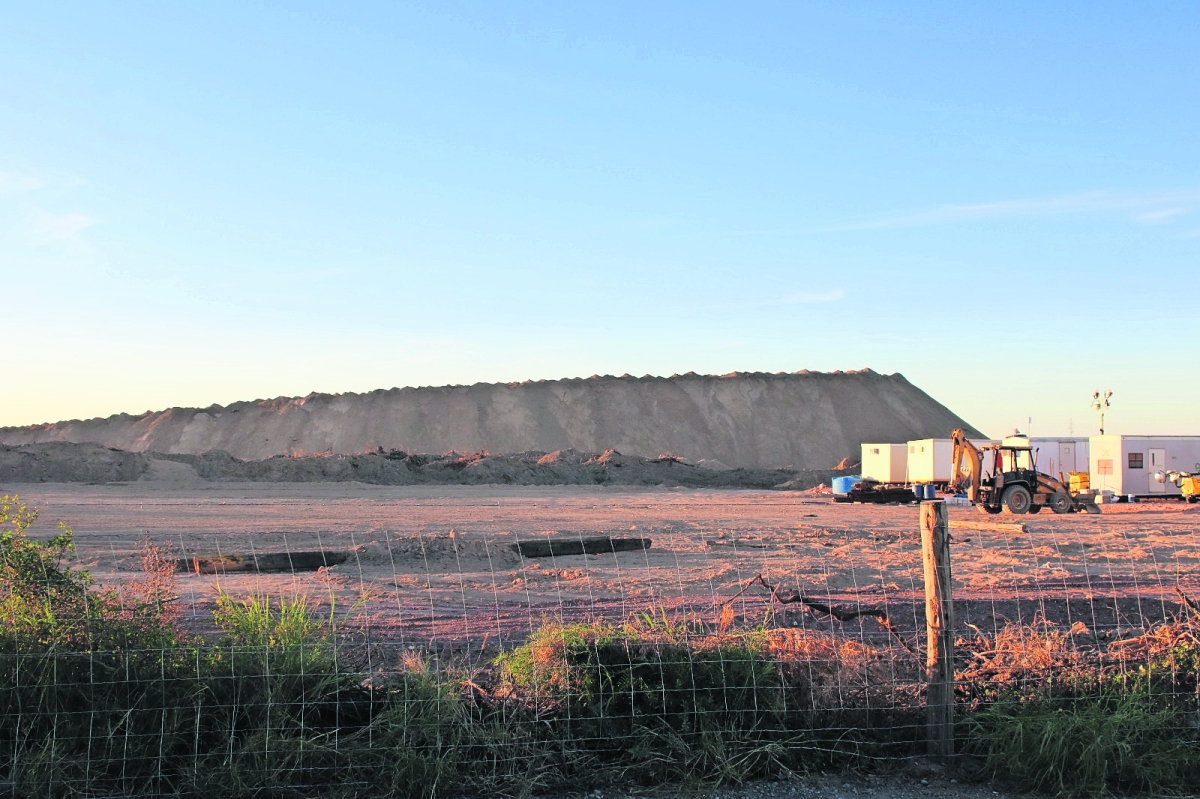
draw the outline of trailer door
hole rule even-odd
[[[1052,475],[1057,477],[1060,471],[1066,479],[1070,472],[1077,471],[1076,462],[1075,443],[1070,441],[1059,442],[1059,453],[1057,471]]]
[[[1147,467],[1148,484],[1150,493],[1166,493],[1167,485],[1164,478],[1164,482],[1160,483],[1155,478],[1156,473],[1166,471],[1166,450],[1161,448],[1152,448],[1147,451],[1148,462]]]

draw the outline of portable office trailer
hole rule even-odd
[[[1073,472],[1090,472],[1089,457],[1089,437],[1033,437],[1029,439],[1030,448],[1035,451],[1037,468],[1041,472],[1056,477],[1061,473],[1064,477]]]
[[[864,479],[874,480],[883,483],[905,483],[907,476],[907,443],[863,443],[861,447],[861,474]]]
[[[908,481],[912,483],[947,483],[950,479],[952,450],[953,446],[950,438],[944,439],[921,439],[907,442],[907,467]],[[997,443],[990,440],[970,440],[977,447]],[[984,463],[985,475],[990,469],[990,463]]]
[[[1090,482],[1092,490],[1113,492],[1120,495],[1149,496],[1180,496],[1181,490],[1168,480],[1160,483],[1152,478],[1156,472],[1178,471],[1200,473],[1200,436],[1149,436],[1099,435],[1090,438]]]

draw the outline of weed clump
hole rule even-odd
[[[783,695],[778,666],[765,656],[763,636],[706,636],[694,626],[648,615],[621,626],[600,622],[590,625],[545,624],[523,645],[498,659],[497,697],[524,707],[534,719],[544,720],[553,728],[555,740],[569,741],[590,759],[617,767],[625,778],[643,781],[696,778],[741,779],[754,771],[765,744],[786,740]]]

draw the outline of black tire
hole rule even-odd
[[[1022,485],[1014,485],[1005,490],[1002,502],[1005,512],[1009,514],[1022,515],[1027,513],[1032,505],[1032,496],[1030,491]]]
[[[1057,514],[1063,514],[1070,513],[1073,509],[1074,503],[1070,496],[1063,492],[1054,492],[1049,499],[1049,507]]]
[[[989,506],[981,503],[976,505],[977,510],[983,513],[990,515],[1000,514],[1002,508]]]
[[[1031,504],[1027,512],[1030,514],[1035,514],[1040,513],[1044,506],[1039,505],[1035,504]]]

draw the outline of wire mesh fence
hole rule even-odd
[[[11,795],[494,794],[701,779],[738,780],[844,765],[879,766],[927,756],[926,588],[915,508],[834,505],[822,497],[778,493],[479,489],[306,497],[284,489],[115,495],[97,489],[43,490],[33,501],[75,526],[74,538],[36,521],[9,499],[4,511],[1,784]],[[1100,516],[986,517],[969,508],[949,508],[953,598],[955,751],[976,767],[998,768],[1030,788],[1082,794],[1111,788],[1178,789],[1200,778],[1200,703],[1197,691],[1200,554],[1192,509],[1162,504],[1122,508]]]

